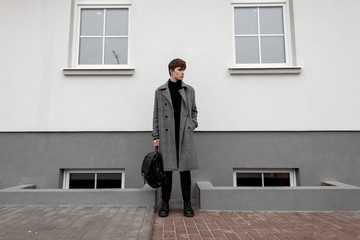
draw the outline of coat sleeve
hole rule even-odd
[[[192,102],[191,107],[192,105],[191,114],[191,118],[195,126],[194,125],[194,129],[198,127],[198,123],[197,118],[198,113],[195,99],[195,90],[193,90],[192,98]]]
[[[158,107],[157,90],[155,93],[154,103],[153,120],[153,133],[152,131],[153,140],[158,139],[159,139],[159,122],[158,111]]]

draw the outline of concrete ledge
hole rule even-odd
[[[302,70],[302,66],[284,66],[282,67],[229,67],[229,71],[231,75],[239,75],[258,74],[300,74]]]
[[[0,190],[1,191],[15,191],[23,189],[36,189],[36,185],[32,184],[21,184],[23,185],[18,185],[16,186],[3,189]]]
[[[35,186],[30,184],[31,185],[22,185],[0,190],[0,204],[5,205],[128,205],[151,206],[155,206],[156,194],[156,190],[151,188],[147,184],[143,188],[121,189],[99,189],[95,190],[81,189],[74,190],[52,189],[24,189],[24,187]]]
[[[126,66],[125,67],[119,68],[63,68],[63,74],[66,76],[116,76],[131,76],[134,74],[134,70],[136,70],[132,67]]]
[[[347,184],[334,181],[323,181],[322,184],[322,186],[334,187],[341,188],[346,189],[344,188],[351,189],[359,189],[359,187]]]
[[[209,182],[197,182],[199,194],[199,208],[205,210],[229,210],[252,211],[360,211],[360,188],[358,187],[336,182],[326,182],[333,186],[305,187],[268,187],[264,188],[244,187],[215,187]]]

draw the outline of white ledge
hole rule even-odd
[[[302,66],[285,66],[283,67],[229,67],[229,71],[231,75],[237,75],[256,74],[300,74],[302,70]]]
[[[63,68],[63,74],[66,76],[129,76],[133,75],[134,71],[134,67],[125,67],[121,68]]]

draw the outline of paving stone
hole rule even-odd
[[[110,239],[136,239],[147,240],[151,238],[151,233],[154,214],[154,207],[128,206],[14,206],[0,205],[0,212],[1,216],[0,225],[0,240],[17,240],[30,239],[43,240],[80,239],[95,240],[99,239],[103,240]]]
[[[225,240],[234,239],[285,239],[289,240],[302,239],[320,240],[324,239],[329,240],[339,239],[344,240],[360,240],[360,212],[249,212],[227,211],[209,211],[195,210],[195,215],[192,219],[184,217],[181,210],[171,210],[168,218],[160,218],[154,212],[153,207],[131,206],[5,206],[0,206],[0,240],[21,240],[25,239],[34,240],[68,239],[105,240],[123,239],[129,240],[136,239],[140,240],[183,239],[194,239],[198,240],[207,239]]]
[[[196,210],[194,218],[187,218],[182,216],[181,210],[170,210],[168,218],[161,218],[155,215],[152,240],[171,239],[177,240],[182,239],[197,239],[201,240],[206,239],[227,240],[231,239],[252,240],[256,239],[261,240],[269,239],[276,240],[295,240],[299,239],[320,240],[360,240],[360,212],[250,212],[228,211],[208,211]]]

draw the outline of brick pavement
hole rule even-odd
[[[92,239],[150,239],[154,240],[169,239],[214,239],[218,240],[227,239],[232,239],[287,240],[307,239],[316,240],[353,240],[360,239],[360,212],[250,212],[228,211],[211,211],[195,210],[195,218],[184,218],[180,210],[171,210],[168,218],[161,218],[154,214],[153,207],[127,206],[14,206],[0,205],[0,240],[19,240],[27,239],[31,240]]]
[[[21,240],[25,239],[34,240],[53,240],[86,239],[99,239],[103,240],[110,239],[149,239],[151,234],[154,212],[152,207],[122,206],[11,206],[0,206],[0,240]]]
[[[255,240],[295,240],[299,239],[320,240],[353,240],[360,239],[360,212],[239,212],[209,211],[195,210],[195,218],[186,218],[182,216],[181,210],[171,210],[168,218],[161,218],[156,215],[154,220],[152,240],[169,239],[189,239],[193,240],[204,239]]]

